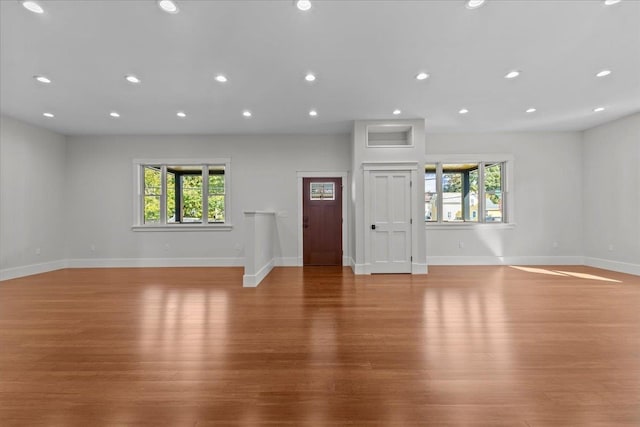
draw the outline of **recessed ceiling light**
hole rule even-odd
[[[429,76],[430,75],[425,72],[420,72],[414,77],[418,80],[424,80],[428,78]]]
[[[310,0],[297,0],[296,2],[296,6],[299,10],[303,11],[307,11],[311,9],[312,5]]]
[[[520,74],[520,72],[516,70],[515,70],[508,72],[504,77],[507,79],[512,79],[519,76]]]
[[[244,117],[248,118],[252,117],[252,115],[251,111],[248,110],[244,110],[242,114]]]
[[[526,113],[533,113],[537,111],[536,108],[530,108],[526,110]]]
[[[460,110],[459,109],[459,114],[465,114],[469,113],[469,110],[465,108],[464,108]]]
[[[34,13],[42,14],[44,11],[42,7],[37,3],[34,1],[22,1],[22,5],[28,10]]]
[[[121,115],[117,112],[114,111],[110,112],[110,116],[114,118],[119,118],[120,116]]]
[[[224,83],[228,81],[228,79],[225,75],[219,74],[217,76],[216,74],[215,80],[221,83]]]
[[[170,13],[175,14],[179,12],[179,10],[175,2],[171,0],[162,0],[158,1],[158,6],[164,11]]]
[[[309,116],[314,117],[316,117],[318,114],[316,110],[310,110],[309,112]]]
[[[133,75],[126,75],[125,78],[128,82],[133,84],[137,84],[141,83],[141,81],[137,76]]]
[[[607,76],[611,74],[611,70],[606,69],[601,71],[596,74],[597,77],[602,77]]]
[[[595,107],[593,111],[596,112],[601,112],[605,110],[605,108],[603,107],[597,107],[596,109]]]
[[[604,4],[608,6],[616,4],[620,2],[622,0],[605,0],[604,3]]]
[[[396,109],[393,111],[393,115],[399,115],[401,114],[401,110],[400,109]]]
[[[466,7],[469,9],[475,9],[481,6],[485,3],[485,0],[469,0],[468,2],[467,0]]]
[[[305,80],[308,82],[312,82],[316,80],[316,76],[314,74],[310,73],[309,73],[305,75]]]
[[[45,76],[38,75],[34,76],[34,80],[35,78],[38,82],[47,84],[51,83],[51,80]]]
[[[186,113],[182,111],[180,111],[176,113],[177,117],[184,118],[186,117]]]
[[[54,114],[48,112],[44,112],[46,113],[43,113],[43,117],[44,116],[48,118],[52,118],[55,117]]]

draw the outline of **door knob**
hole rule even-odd
[[[376,225],[374,223],[372,226],[371,224],[371,229],[374,230],[376,229]]]

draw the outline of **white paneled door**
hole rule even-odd
[[[370,175],[371,203],[370,211],[371,255],[371,273],[411,273],[411,171],[372,171]]]

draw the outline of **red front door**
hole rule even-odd
[[[303,178],[303,265],[342,265],[342,185],[341,178]]]

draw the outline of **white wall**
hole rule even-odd
[[[446,264],[499,264],[503,263],[536,264],[582,264],[582,159],[581,136],[579,132],[560,133],[445,134],[426,134],[426,153],[430,156],[437,154],[511,154],[514,159],[514,172],[511,195],[515,210],[514,215],[515,225],[511,227],[495,224],[489,224],[465,228],[427,227],[427,257],[429,265]]]
[[[0,122],[0,279],[7,279],[64,267],[65,253],[65,242],[68,236],[65,232],[65,217],[68,211],[65,202],[65,178],[66,164],[65,137],[2,115]]]
[[[268,274],[275,265],[275,258],[273,249],[276,231],[275,216],[275,212],[258,211],[258,212],[244,212],[245,238],[245,250],[243,285],[245,287],[256,287]]]
[[[244,230],[243,211],[263,210],[279,212],[276,221],[275,257],[286,265],[295,265],[297,258],[297,171],[347,171],[350,165],[349,140],[348,135],[316,136],[261,136],[80,136],[68,138],[68,159],[67,187],[69,196],[67,227],[69,231],[68,254],[71,266],[98,265],[242,265],[244,254]],[[183,231],[135,232],[130,229],[133,221],[132,159],[137,158],[208,158],[231,157],[231,198],[233,231]]]
[[[242,265],[244,254],[244,210],[277,210],[274,255],[283,264],[295,265],[297,254],[297,171],[349,171],[353,147],[348,135],[328,136],[80,136],[67,138],[7,117],[0,117],[0,278],[4,279],[63,267],[88,265]],[[426,229],[428,259],[430,264],[511,263],[543,263],[589,264],[640,275],[640,113],[581,133],[426,134],[427,155],[507,153],[514,156],[514,180],[515,226]],[[132,159],[153,157],[158,158],[231,157],[233,231],[132,232]],[[355,200],[351,200],[348,221],[353,231]],[[354,258],[354,232],[349,237],[351,254]]]
[[[640,275],[640,113],[585,131],[583,137],[583,172],[584,252],[586,264]]]

